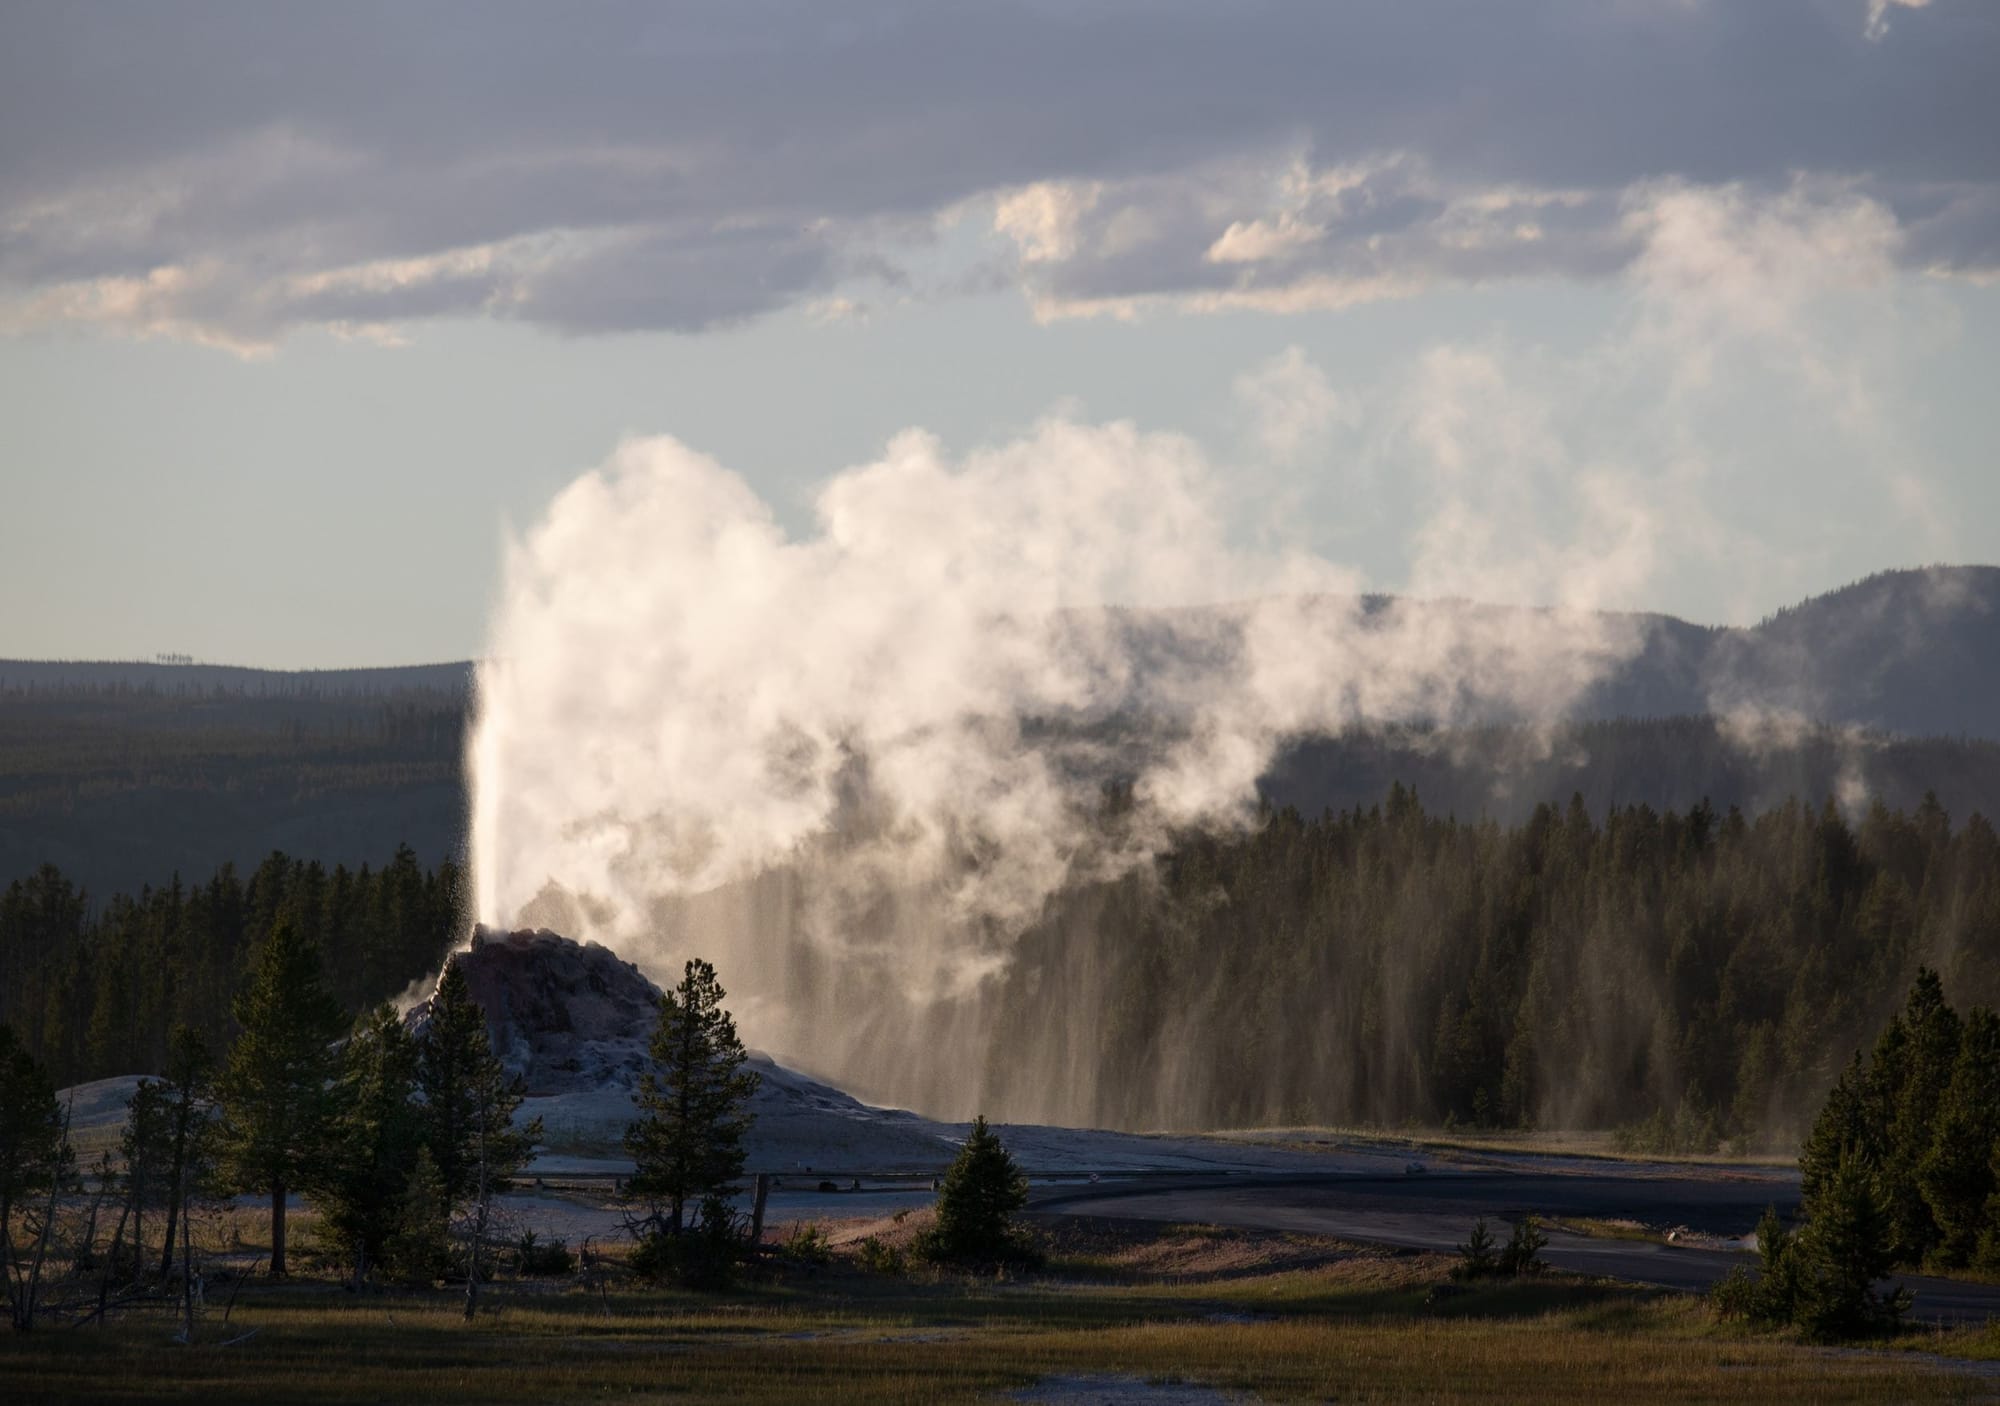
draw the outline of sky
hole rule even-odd
[[[2000,466],[1993,451],[2000,306],[2000,9],[1989,0],[1409,0],[1352,4],[736,3],[724,5],[12,5],[0,26],[0,657],[195,657],[286,668],[416,662],[479,653],[511,537],[629,436],[669,434],[736,471],[791,533],[814,533],[821,487],[916,425],[958,454],[1020,439],[1049,417],[1182,434],[1218,467],[1244,540],[1301,547],[1353,567],[1371,589],[1435,588],[1440,503],[1556,563],[1594,532],[1629,531],[1641,567],[1598,582],[1592,601],[1738,623],[1885,566],[2000,559]],[[1540,602],[1565,578],[1554,568],[1468,576]]]

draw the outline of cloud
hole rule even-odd
[[[1279,464],[1291,463],[1324,438],[1335,422],[1353,414],[1352,407],[1333,387],[1322,370],[1307,357],[1302,348],[1294,346],[1238,377],[1232,386],[1237,401],[1249,419],[1256,445],[1269,460]]]
[[[1881,40],[1888,32],[1888,13],[1891,8],[1921,9],[1929,5],[1931,0],[1869,0],[1865,33],[1870,40]]]
[[[586,22],[536,6],[358,5],[310,9],[225,3],[116,12],[85,5],[15,8],[0,23],[0,321],[14,330],[71,321],[255,350],[301,327],[385,328],[438,317],[501,316],[570,332],[705,328],[908,283],[915,296],[948,296],[968,279],[933,274],[948,212],[983,209],[995,257],[1043,316],[1331,308],[1448,285],[1518,278],[1603,279],[1641,248],[1627,221],[1634,193],[1667,181],[1776,199],[1798,181],[1846,185],[1896,225],[1902,267],[1987,278],[2000,268],[2000,15],[1970,0],[1900,1],[1891,36],[1888,0],[1767,0],[1755,5],[1583,0],[1387,0],[1337,7],[1275,1],[1253,7],[998,4],[973,8],[884,0],[839,7],[764,0],[688,7],[602,6]]]
[[[1908,506],[1910,490],[1868,427],[1897,403],[1876,342],[1827,335],[1824,303],[1876,296],[1900,248],[1870,200],[1800,182],[1777,199],[1663,181],[1631,196],[1618,221],[1636,247],[1620,285],[1628,314],[1597,342],[1569,350],[1464,340],[1432,344],[1369,384],[1336,383],[1297,347],[1247,369],[1233,384],[1250,448],[1276,466],[1273,523],[1242,520],[1246,475],[1184,436],[1059,414],[961,454],[918,428],[895,435],[872,461],[818,478],[810,523],[792,531],[742,476],[671,437],[634,440],[561,492],[509,553],[484,658],[471,756],[476,907],[488,922],[545,922],[604,939],[659,970],[696,951],[723,965],[749,1035],[904,1106],[969,1107],[997,1033],[982,997],[1052,893],[1080,881],[1144,873],[1176,836],[1256,824],[1256,781],[1290,740],[1377,726],[1559,720],[1646,644],[1646,619],[1628,613],[1665,577],[1708,568],[1742,576],[1856,513],[1839,499],[1870,487],[1886,511]],[[1755,409],[1793,448],[1820,451],[1820,493],[1746,532],[1715,518],[1737,428],[1716,407],[1741,391],[1738,360],[1770,364]],[[1379,492],[1408,492],[1416,524],[1396,598],[1308,535],[1308,518],[1361,521]],[[1717,676],[1709,700],[1736,747],[1768,750],[1798,737],[1814,701],[1784,672]],[[1097,246],[1103,205],[1056,196],[1024,206],[1030,237],[1083,251]],[[1866,752],[1843,733],[1842,799],[1866,796]],[[1284,494],[1320,479],[1336,489],[1325,514],[1291,510]],[[1880,413],[1844,423],[1854,384],[1881,385]],[[1524,756],[1556,736],[1530,726]],[[1893,344],[1893,320],[1868,319]]]

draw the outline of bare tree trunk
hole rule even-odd
[[[143,1282],[146,1268],[145,1262],[146,1252],[143,1234],[143,1223],[144,1175],[142,1166],[132,1173],[130,1195],[133,1212],[134,1253],[134,1279]]]
[[[272,1188],[271,1235],[272,1241],[270,1275],[276,1279],[287,1276],[286,1251],[286,1190],[282,1181],[273,1181]]]
[[[180,1156],[177,1152],[172,1181],[172,1194],[167,1211],[166,1232],[160,1268],[160,1273],[163,1283],[168,1281],[172,1268],[177,1221],[181,1213],[183,1170]]]
[[[486,1140],[483,1121],[479,1138],[479,1167],[473,1227],[468,1255],[467,1293],[463,1317],[468,1322],[472,1321],[476,1311],[479,1281],[479,1254],[487,1226],[490,1199]]]
[[[769,1173],[757,1173],[755,1179],[755,1184],[750,1241],[754,1251],[757,1246],[761,1245],[767,1198],[771,1179]]]
[[[73,1275],[79,1273],[84,1263],[95,1250],[97,1224],[105,1192],[106,1180],[101,1178],[92,1197],[84,1229],[78,1241],[78,1248],[72,1259],[71,1271]]]
[[[182,1266],[183,1310],[184,1316],[183,1343],[192,1344],[194,1336],[194,1316],[193,1303],[191,1237],[189,1218],[185,1205],[177,1204],[182,1244],[181,1262]]]
[[[96,1316],[101,1328],[104,1323],[109,1289],[112,1277],[116,1270],[116,1262],[123,1243],[123,1237],[130,1210],[129,1202],[121,1205],[120,1215],[100,1281]]]
[[[20,1273],[14,1244],[11,1233],[12,1197],[0,1198],[0,1275],[5,1277],[11,1323],[18,1321],[19,1285]]]
[[[36,1249],[23,1300],[23,1309],[18,1327],[24,1331],[32,1328],[37,1303],[39,1283],[55,1218],[57,1203],[61,1188],[63,1171],[69,1160],[69,1134],[74,1095],[72,1091],[69,1107],[65,1107],[56,1163],[50,1175],[50,1189],[37,1239]]]

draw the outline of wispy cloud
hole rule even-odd
[[[434,317],[505,317],[570,332],[705,328],[781,310],[867,302],[874,284],[942,297],[968,280],[934,277],[943,215],[981,209],[994,259],[1044,316],[1336,308],[1444,285],[1522,278],[1599,279],[1628,265],[1643,244],[1629,223],[1633,195],[1665,180],[1779,199],[1798,181],[1844,185],[1895,227],[1903,267],[1985,278],[2000,268],[2000,11],[1970,0],[1762,0],[1754,5],[1539,0],[1500,8],[1477,0],[1199,7],[992,5],[966,8],[883,0],[837,8],[776,1],[689,7],[610,6],[578,17],[530,6],[15,7],[0,25],[0,324],[16,329],[70,321],[257,351],[305,325],[381,333]]]

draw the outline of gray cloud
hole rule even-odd
[[[1011,274],[1050,314],[1144,305],[1326,306],[1446,283],[1526,276],[1600,277],[1633,257],[1632,194],[1671,181],[1781,195],[1803,187],[1873,200],[1896,220],[1905,265],[1946,273],[2000,270],[2000,11],[1973,0],[1887,6],[1867,0],[1532,0],[1391,0],[1363,5],[784,3],[704,6],[17,6],[0,26],[0,322],[19,326],[69,318],[254,347],[306,323],[381,327],[437,315],[488,313],[575,331],[713,326],[828,294],[858,279],[898,279],[950,219],[1003,227]]]

